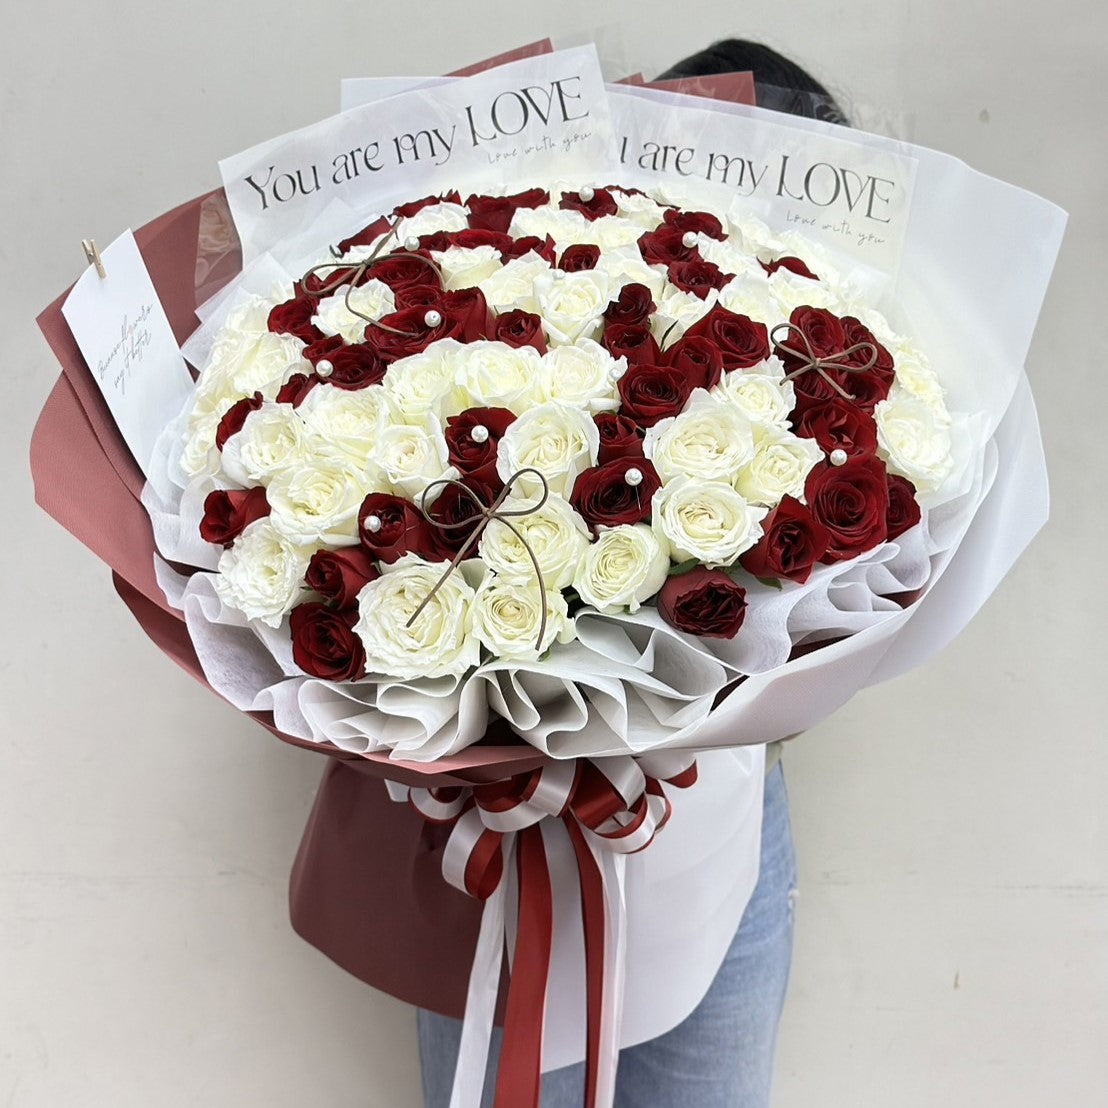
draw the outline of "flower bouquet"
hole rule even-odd
[[[334,756],[294,874],[294,920],[305,935],[369,981],[425,1006],[467,1014],[455,1103],[477,1103],[496,1001],[504,931],[517,934],[499,1090],[502,1103],[537,1103],[538,1072],[588,1056],[588,1101],[610,1104],[618,1046],[656,1036],[691,1010],[711,979],[754,884],[762,744],[813,725],[863,686],[917,664],[955,635],[1006,570],[1046,512],[1035,419],[1021,364],[1062,228],[1057,210],[935,153],[755,109],[639,87],[605,86],[589,49],[526,56],[464,79],[367,103],[223,163],[225,190],[160,219],[138,240],[197,380],[138,473],[54,306],[42,323],[66,370],[45,411],[32,452],[41,500],[114,567],[118,591],[158,644],[232,703],[287,739]],[[413,882],[427,890],[423,822],[446,829],[434,865],[475,903],[437,890],[434,921],[409,893],[398,898],[388,968],[367,960],[355,930],[371,899]],[[196,262],[210,298],[199,306],[180,281]],[[472,959],[438,945],[452,918]],[[1024,266],[1001,257],[1019,225]],[[368,789],[381,776],[404,809]],[[383,861],[374,843],[401,844]]]

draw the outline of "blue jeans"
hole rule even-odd
[[[764,1108],[768,1107],[776,1031],[785,998],[792,947],[795,862],[781,762],[767,775],[759,879],[725,960],[702,1002],[684,1022],[658,1038],[620,1051],[615,1108]],[[425,1108],[448,1108],[461,1031],[461,1022],[422,1010],[417,1013]],[[579,1108],[583,1102],[584,1066],[579,1064],[543,1074],[541,1108]],[[492,1041],[483,1106],[491,1108],[500,1043],[498,1028]]]

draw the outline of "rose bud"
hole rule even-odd
[[[717,347],[721,354],[724,370],[747,369],[757,365],[769,357],[770,351],[767,329],[765,325],[716,305],[686,331],[685,337],[695,336],[707,338]]]
[[[805,482],[805,497],[813,517],[827,528],[831,536],[831,542],[821,561],[831,563],[852,558],[877,546],[886,539],[889,498],[887,475],[884,464],[875,456],[849,458],[841,467],[825,463],[815,466]]]
[[[666,210],[663,218],[665,225],[674,228],[684,234],[690,232],[702,234],[720,241],[724,241],[727,237],[718,218],[710,213],[681,211],[671,208]]]
[[[465,475],[473,476],[490,485],[499,485],[496,473],[498,443],[517,416],[509,410],[495,407],[473,407],[457,415],[448,417],[444,431],[450,463]],[[478,427],[484,428],[474,437],[474,429]]]
[[[872,416],[852,403],[841,398],[835,397],[822,403],[812,402],[799,410],[799,414],[794,412],[793,425],[797,435],[813,439],[825,453],[829,454],[836,449],[841,449],[849,456],[871,455],[877,451],[877,428]]]
[[[758,578],[783,578],[802,583],[807,580],[813,567],[827,551],[831,538],[829,531],[814,519],[806,507],[793,497],[787,496],[761,521],[763,535],[758,543],[740,556],[740,563],[747,572]]]
[[[542,326],[542,319],[537,315],[518,308],[498,316],[493,320],[489,335],[490,339],[517,348],[525,346],[532,346],[541,353],[546,353],[547,345]]]
[[[250,412],[257,410],[263,405],[263,395],[259,392],[255,392],[252,397],[245,397],[233,404],[223,415],[217,427],[215,441],[216,448],[221,451],[229,438],[241,430]]]
[[[643,364],[631,366],[619,382],[618,389],[621,401],[620,414],[631,419],[643,428],[649,428],[662,419],[679,414],[687,403],[693,386],[682,370],[671,367]]]
[[[759,262],[768,277],[779,269],[783,269],[796,275],[813,280],[820,280],[799,257],[791,256],[784,256],[770,262]]]
[[[323,338],[323,333],[311,322],[318,306],[314,299],[305,296],[298,297],[274,306],[269,313],[267,324],[270,332],[278,334],[289,334],[299,338],[307,344],[313,343]]]
[[[610,527],[641,522],[650,516],[652,496],[661,486],[661,481],[652,463],[644,458],[630,456],[619,458],[606,464],[585,470],[576,479],[569,501],[594,532],[599,527]]]
[[[614,358],[626,357],[629,366],[641,363],[656,364],[661,360],[661,353],[656,339],[645,324],[627,324],[609,323],[605,328],[602,340],[604,346]]]
[[[561,270],[567,272],[575,272],[594,269],[599,259],[600,251],[598,246],[591,244],[576,244],[567,248],[562,254],[557,267]]]
[[[732,275],[726,275],[714,264],[704,260],[697,258],[690,260],[671,263],[667,271],[668,280],[681,291],[691,293],[701,299],[706,299],[711,291],[720,289],[731,280]]]
[[[408,552],[422,554],[430,545],[429,526],[416,504],[392,494],[371,493],[363,500],[358,517],[358,534],[362,545],[374,559],[388,563],[394,562]]]
[[[692,388],[711,389],[720,383],[723,371],[723,357],[715,343],[705,337],[696,335],[686,335],[663,354],[663,358],[666,364],[684,373],[689,379]]]
[[[889,473],[888,477],[889,507],[886,517],[887,529],[887,537],[889,541],[894,540],[921,521],[921,510],[915,498],[916,489],[909,480],[901,476]]]
[[[246,527],[269,514],[270,510],[264,486],[245,490],[214,490],[205,498],[199,532],[202,539],[215,545],[230,546]]]
[[[594,419],[600,434],[600,442],[597,463],[601,466],[616,460],[629,457],[643,458],[643,433],[636,423],[627,417],[607,411],[595,414]]]
[[[321,679],[335,681],[355,680],[365,675],[365,652],[363,644],[352,628],[359,615],[356,609],[345,613],[332,610],[323,604],[307,603],[295,607],[290,614],[290,627],[294,662],[308,675]]]
[[[372,557],[367,550],[361,547],[344,547],[334,550],[321,549],[313,555],[305,573],[305,584],[332,605],[340,609],[353,606],[359,593],[369,581],[376,579],[379,574]]]
[[[733,638],[742,626],[746,609],[745,590],[724,572],[700,566],[687,573],[669,576],[657,596],[657,606],[659,613],[666,622],[681,631],[702,637]]]
[[[610,216],[618,214],[618,206],[610,191],[604,188],[596,188],[591,190],[591,194],[587,200],[583,199],[579,192],[569,191],[563,193],[558,207],[563,210],[571,210],[579,212],[590,222],[604,216]]]
[[[300,372],[291,376],[278,392],[276,398],[276,402],[290,404],[295,408],[299,406],[314,387],[322,383],[322,379],[315,375],[307,375]]]
[[[649,289],[640,283],[629,283],[621,288],[618,298],[610,303],[604,313],[604,319],[608,325],[617,324],[645,326],[656,307]]]

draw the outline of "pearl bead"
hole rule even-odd
[[[442,314],[436,310],[432,309],[427,311],[424,317],[424,323],[429,328],[434,328],[439,326],[442,322]]]
[[[404,246],[407,251],[413,252],[417,250],[419,246],[419,241],[417,237],[412,236],[407,238],[404,243]]]
[[[629,468],[625,475],[626,484],[632,487],[636,487],[642,484],[644,476],[641,470],[637,468]]]
[[[583,186],[579,191],[579,197],[582,202],[588,204],[594,199],[595,195],[594,189],[588,186]]]
[[[695,232],[690,231],[683,234],[682,242],[685,247],[690,249],[696,247],[698,243],[698,238]]]
[[[471,429],[470,434],[472,441],[479,443],[484,443],[488,441],[489,437],[489,432],[488,428],[482,425],[476,425]]]
[[[315,369],[316,375],[322,378],[327,378],[332,374],[334,368],[332,362],[326,359],[320,359],[316,364]]]
[[[610,379],[614,381],[619,381],[626,373],[626,366],[615,365],[609,372]]]
[[[848,459],[847,452],[840,448],[835,448],[830,455],[830,461],[833,466],[841,466],[845,464]]]
[[[369,515],[365,521],[365,527],[369,532],[374,533],[379,532],[382,527],[382,520],[377,515]]]

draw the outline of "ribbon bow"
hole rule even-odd
[[[803,364],[787,374],[784,379],[788,381],[810,371],[816,371],[823,379],[841,398],[851,401],[855,400],[827,371],[830,367],[847,373],[866,373],[875,366],[879,355],[873,343],[862,341],[832,355],[817,356],[807,335],[796,325],[786,322],[777,325],[770,331],[770,339],[779,349],[801,360]],[[797,350],[776,337],[781,330],[788,336],[795,332],[799,337],[804,347],[803,351]],[[847,364],[841,360],[867,349],[869,353],[865,365],[858,366]]]
[[[442,857],[445,880],[485,903],[470,981],[451,1108],[474,1108],[480,1104],[505,936],[505,871],[514,852],[519,896],[518,925],[494,1108],[539,1108],[543,1021],[553,933],[553,896],[543,821],[557,820],[564,826],[572,845],[580,889],[585,947],[587,1019],[586,1106],[600,1108],[613,1104],[624,968],[623,863],[627,855],[645,849],[669,818],[672,806],[661,786],[690,787],[697,777],[695,756],[670,751],[659,755],[552,762],[530,773],[475,787],[410,788],[389,784],[394,799],[406,799],[430,822],[453,826]]]

